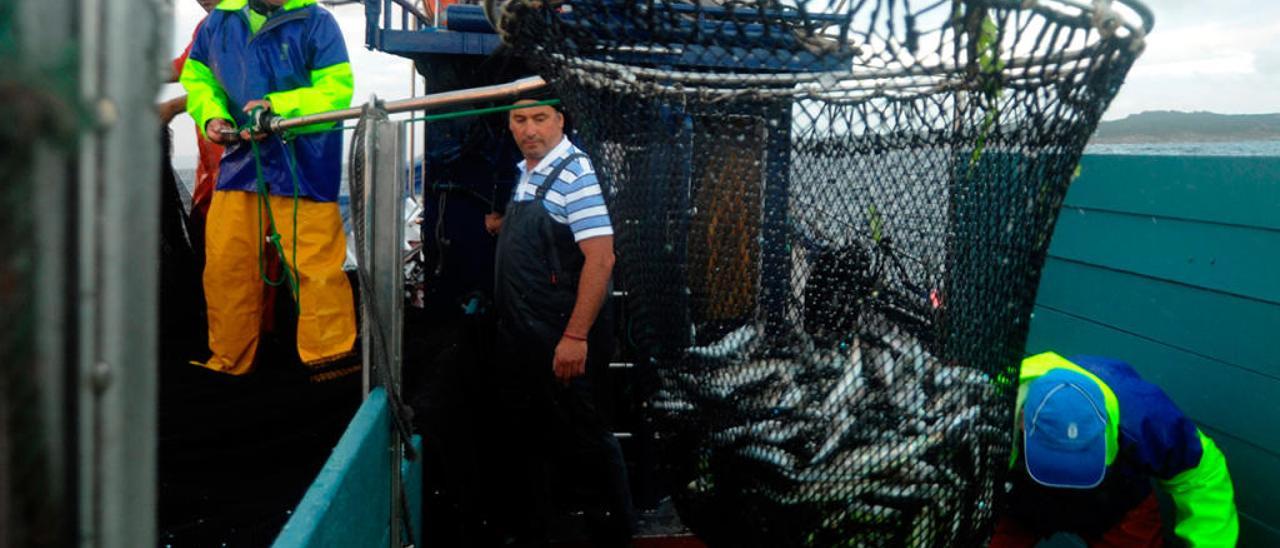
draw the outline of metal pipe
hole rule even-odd
[[[391,2],[397,4],[402,8],[406,15],[412,15],[423,24],[429,22],[427,16],[420,11],[412,4],[407,0],[391,0]],[[401,28],[407,28],[406,24]],[[387,6],[388,11],[391,6]],[[390,25],[388,20],[388,22],[388,28]]]
[[[382,105],[382,109],[389,114],[419,110],[428,110],[457,105],[515,97],[521,94],[544,88],[547,84],[541,77],[533,76],[502,84],[445,92],[389,102]],[[340,121],[359,118],[364,111],[364,105],[358,107],[290,118],[275,118],[269,123],[271,132],[276,133],[290,129],[314,124]]]
[[[382,30],[385,31],[392,30],[392,21],[391,6],[389,1],[384,3],[383,22]]]

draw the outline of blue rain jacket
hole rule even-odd
[[[195,40],[180,79],[189,94],[188,109],[202,133],[208,121],[217,118],[230,119],[239,127],[249,122],[242,106],[253,100],[268,99],[276,113],[287,118],[349,107],[353,90],[353,78],[345,44],[338,24],[330,13],[316,5],[314,0],[290,0],[268,17],[251,12],[247,0],[224,0],[208,17]],[[292,196],[295,189],[290,167],[296,169],[299,196],[325,202],[336,201],[341,180],[342,132],[326,131],[334,124],[320,124],[302,128],[286,138],[273,136],[259,143],[265,179],[272,195]],[[253,153],[248,142],[228,146],[221,161],[217,190],[257,191],[257,177]]]
[[[1120,521],[1126,513],[1151,494],[1151,480],[1169,494],[1175,506],[1175,534],[1192,546],[1234,546],[1238,535],[1238,519],[1232,483],[1224,457],[1213,441],[1197,428],[1160,388],[1142,379],[1133,367],[1122,361],[1104,357],[1082,355],[1072,356],[1069,360],[1051,352],[1030,357],[1022,362],[1020,383],[1024,386],[1053,368],[1069,368],[1085,374],[1097,381],[1105,396],[1108,415],[1108,471],[1102,486],[1082,491],[1045,488],[1030,481],[1019,456],[1014,469],[1014,492],[1010,494],[1010,511],[1015,517],[1044,529],[1100,532]],[[1020,390],[1018,406],[1024,394]]]

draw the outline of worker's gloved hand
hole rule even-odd
[[[243,112],[252,115],[254,110],[260,108],[265,112],[271,111],[271,105],[270,101],[264,99],[250,101],[243,107]],[[265,132],[251,132],[248,130],[241,130],[241,138],[245,140],[251,140],[260,141],[269,135]]]
[[[553,367],[556,378],[562,383],[566,384],[575,377],[583,375],[585,371],[585,364],[587,356],[587,342],[583,340],[577,340],[567,337],[562,337],[555,350]]]
[[[229,136],[227,132],[234,132],[235,128],[231,121],[224,119],[210,119],[205,126],[205,134],[208,140],[216,144],[223,145],[229,144],[235,140],[234,138]]]

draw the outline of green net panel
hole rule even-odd
[[[1017,371],[1050,234],[1086,141],[1141,50],[1151,15],[1137,2],[1012,1],[802,0],[513,0],[485,6],[507,44],[553,84],[578,128],[577,138],[595,159],[615,222],[619,277],[636,320],[631,334],[648,353],[659,386],[645,405],[661,443],[663,472],[683,520],[702,538],[716,546],[977,545],[986,539],[1009,465]]]

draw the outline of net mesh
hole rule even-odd
[[[0,445],[0,546],[59,546],[68,542],[63,491],[53,488],[61,477],[56,452],[63,442],[63,433],[50,427],[56,424],[55,404],[48,401],[60,348],[50,354],[48,346],[57,336],[38,330],[59,313],[50,311],[60,292],[58,267],[63,260],[40,254],[64,236],[56,225],[62,219],[47,214],[58,210],[48,198],[67,186],[56,162],[72,152],[77,127],[89,119],[73,107],[78,96],[75,43],[38,52],[28,45],[30,36],[57,36],[58,28],[33,29],[20,4],[0,0],[0,64],[6,68],[0,75],[0,232],[5,240],[0,245],[0,333]]]
[[[752,0],[498,0],[486,6],[507,45],[521,54],[557,89],[605,185],[616,232],[618,274],[636,321],[631,334],[647,352],[659,387],[645,405],[661,442],[663,470],[684,522],[713,546],[976,545],[986,537],[1010,456],[1016,376],[1048,239],[1084,144],[1140,51],[1149,17],[1140,5],[1062,1]]]

